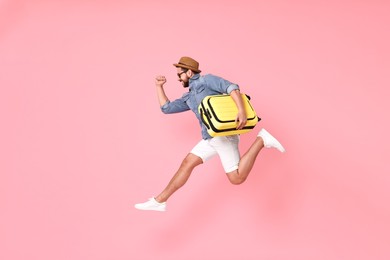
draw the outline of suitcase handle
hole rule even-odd
[[[211,119],[212,117],[211,113],[210,113],[209,109],[206,109],[206,113],[208,118]]]
[[[208,128],[206,129],[210,129],[210,127],[206,122],[203,117],[203,113],[204,115],[203,110],[204,109],[200,108],[200,115],[202,123]]]

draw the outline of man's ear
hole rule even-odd
[[[194,74],[192,70],[188,70],[187,73],[187,75],[190,79]]]

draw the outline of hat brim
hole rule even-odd
[[[197,73],[199,73],[202,71],[193,67],[182,64],[172,64],[176,67],[185,68],[193,71]]]

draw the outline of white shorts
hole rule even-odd
[[[220,136],[216,137],[206,140],[201,140],[191,151],[191,153],[201,158],[205,162],[210,159],[214,156],[218,154],[220,158],[223,167],[226,173],[228,173],[237,170],[240,159],[240,155],[238,147],[239,141],[239,135],[232,135],[230,136]]]

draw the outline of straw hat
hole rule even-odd
[[[176,64],[172,64],[176,67],[185,68],[194,71],[195,73],[199,73],[202,71],[200,70],[199,69],[199,63],[195,60],[189,57],[181,57],[178,63]]]

